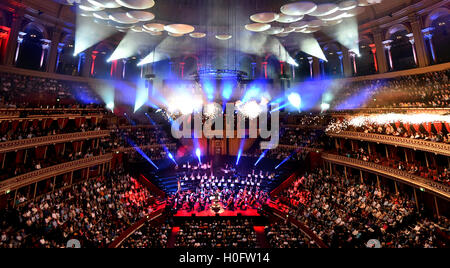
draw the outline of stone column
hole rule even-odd
[[[432,58],[433,63],[437,63],[437,61],[436,56],[432,39],[433,35],[432,31],[435,29],[432,27],[428,27],[430,28],[423,29],[422,31],[424,35],[425,39],[426,40],[428,41],[430,49],[430,51]]]
[[[308,57],[308,60],[310,68],[310,77],[312,80],[314,76],[313,67],[313,59],[312,57]]]
[[[50,40],[44,39],[39,40],[42,42],[41,47],[42,45],[42,50],[40,62],[40,69],[46,71],[44,68],[44,63],[47,63],[45,67],[46,68],[48,68],[49,50],[52,42]]]
[[[58,44],[56,60],[55,66],[53,72],[57,73],[59,69],[60,59],[61,61],[61,55],[64,49],[65,44],[64,43],[60,43]],[[79,65],[78,72],[80,71],[80,67]],[[48,71],[51,72],[51,70]]]
[[[425,67],[429,65],[430,64],[429,59],[427,55],[426,48],[422,31],[422,23],[419,17],[410,17],[410,21],[413,35],[414,39],[414,43],[417,56],[418,66],[421,67]]]
[[[20,32],[17,39],[17,44],[16,51],[14,55],[13,64],[17,64],[17,63],[19,56],[22,43],[24,38],[27,34],[23,32]]]
[[[62,32],[60,29],[56,29],[53,33],[52,36],[51,45],[49,54],[48,59],[47,71],[51,73],[55,73],[56,67],[60,52],[59,49],[60,43],[59,43],[61,36]]]
[[[17,48],[18,46],[19,48],[21,43],[17,42],[17,40],[20,40],[20,35],[19,35],[24,16],[24,10],[22,9],[17,9],[13,14],[12,16],[11,29],[9,38],[7,46],[6,59],[6,64],[9,65],[14,65],[16,61],[15,60]],[[22,39],[23,37],[25,35],[22,35]]]
[[[380,71],[378,69],[378,62],[376,54],[377,51],[376,46],[375,44],[370,44],[369,46],[371,49],[372,55],[373,53],[374,63],[374,67],[376,72]]]
[[[179,62],[180,71],[181,79],[184,79],[184,74],[185,62],[181,62],[180,64]]]
[[[357,75],[358,74],[356,62],[356,53],[353,51],[349,51],[349,55],[351,59],[353,71],[354,75]]]
[[[383,45],[383,41],[382,34],[380,30],[377,29],[373,31],[374,42],[376,50],[377,56],[377,60],[379,73],[384,73],[388,71],[387,61],[386,59],[385,50]]]
[[[413,33],[409,33],[411,34],[408,34],[405,36],[409,38],[409,41],[411,45],[414,59],[416,66],[418,65],[417,55],[415,45],[415,41]]]
[[[391,72],[394,68],[393,61],[391,50],[392,46],[391,45],[393,41],[394,40],[384,40],[383,43],[385,51],[387,51],[388,55],[388,59],[389,65]]]
[[[125,79],[126,75],[126,65],[128,61],[127,59],[122,59],[122,65],[123,63],[122,70],[122,79]]]
[[[256,78],[255,74],[256,76],[256,68],[257,64],[256,62],[252,62],[251,65],[252,71],[251,69],[252,73],[252,79],[255,79]]]
[[[313,72],[314,76],[313,74],[314,79],[320,79],[321,77],[320,65],[319,60],[318,58],[314,57],[313,60]]]
[[[262,67],[264,75],[264,78],[267,79],[268,79],[268,62],[262,62]]]
[[[344,78],[345,75],[343,61],[343,53],[342,51],[338,51],[337,54],[339,58],[340,64],[341,76],[343,76]]]
[[[344,47],[342,47],[343,57],[343,65],[345,77],[351,77],[352,75],[352,70],[351,63],[350,54],[348,49]]]

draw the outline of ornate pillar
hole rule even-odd
[[[59,48],[60,44],[59,42],[61,37],[62,31],[58,29],[55,29],[52,35],[51,45],[49,54],[48,59],[49,64],[48,64],[46,68],[47,68],[48,72],[53,73],[55,72],[58,59],[60,55],[59,56],[60,53]]]
[[[343,62],[343,53],[342,51],[338,51],[337,53],[340,63],[341,76],[345,77],[343,76],[345,76]]]
[[[126,75],[126,64],[127,66],[128,59],[122,59],[122,65],[123,63],[122,70],[122,79],[125,79]]]
[[[8,46],[8,42],[10,35],[11,29],[7,27],[3,26],[0,26],[0,62],[4,64],[6,63],[7,51]]]
[[[313,57],[313,70],[314,76],[313,74],[314,79],[320,79],[321,77],[320,66],[319,59],[315,57]]]
[[[86,53],[84,52],[78,54],[78,59],[77,74],[80,75],[81,75],[81,69],[83,62],[83,60],[86,61]]]
[[[85,52],[85,58],[83,66],[82,75],[84,77],[90,77],[93,72],[92,72],[94,64],[95,64],[94,59],[96,59],[92,57],[93,52],[94,53],[92,48],[89,49],[89,50]],[[98,53],[97,51],[96,53]]]
[[[267,79],[268,79],[268,62],[262,62],[262,68],[264,72],[264,78]]]
[[[285,72],[284,71],[285,62],[281,61],[280,62],[280,75],[283,76]]]
[[[392,46],[391,45],[393,41],[394,40],[386,40],[382,42],[384,46],[384,47],[388,54],[388,58],[389,62],[390,70],[393,70],[394,68],[392,55],[391,50]]]
[[[352,71],[350,55],[349,51],[346,47],[342,47],[343,57],[343,66],[345,77],[351,77],[352,75]]]
[[[422,31],[424,35],[425,39],[426,40],[428,41],[431,55],[432,57],[433,63],[437,63],[436,56],[433,44],[432,37],[433,36],[432,31],[435,29],[432,27],[428,27],[430,28],[423,29]]]
[[[429,59],[427,55],[425,43],[424,38],[422,31],[422,23],[420,18],[418,17],[410,17],[410,22],[414,39],[414,43],[417,57],[418,65],[418,67],[425,67],[429,65]]]
[[[415,64],[418,65],[417,56],[415,45],[415,41],[413,33],[409,33],[411,34],[408,34],[405,36],[409,38],[410,45],[411,44],[414,60]]]
[[[59,70],[59,66],[61,58],[61,55],[64,49],[65,44],[63,43],[59,43],[58,46],[57,51],[56,64],[55,62],[54,72],[56,72],[56,74]],[[78,73],[80,73],[80,71],[81,67],[79,65],[78,67]],[[50,72],[52,71],[50,70],[49,70]]]
[[[308,60],[310,68],[310,77],[312,80],[314,76],[313,67],[313,59],[312,57],[308,57]]]
[[[376,72],[378,72],[378,65],[376,53],[377,52],[376,45],[374,44],[369,44],[369,46],[371,49],[372,54],[374,59],[374,67]]]
[[[12,15],[11,29],[8,42],[7,44],[6,61],[7,66],[8,65],[12,65],[16,63],[15,59],[16,55],[15,51],[17,51],[17,47],[21,44],[15,41],[20,39],[20,35],[19,37],[20,30],[24,16],[24,10],[22,9],[17,9]],[[22,39],[23,37],[25,35],[22,35]]]
[[[91,55],[91,59],[90,63],[91,62],[90,71],[90,75],[92,78],[95,74],[95,61],[97,57],[98,52],[97,51],[93,51]]]
[[[357,75],[358,74],[356,62],[356,53],[353,51],[349,51],[349,55],[351,59],[352,63],[353,71],[354,75]]]
[[[252,79],[255,79],[256,78],[255,74],[256,76],[256,67],[257,63],[256,62],[252,62],[251,65],[252,71],[251,69],[252,73]]]
[[[385,50],[383,44],[382,34],[381,31],[376,29],[373,32],[374,41],[377,55],[377,60],[379,73],[384,73],[388,71]]]
[[[325,61],[322,59],[320,59],[319,62],[320,63],[321,77],[325,77]]]
[[[18,60],[22,43],[23,43],[23,40],[26,35],[26,33],[22,32],[21,31],[18,35],[17,40],[17,45],[15,54],[13,64],[16,64]]]
[[[181,62],[180,64],[179,62],[180,70],[181,79],[184,79],[184,74],[185,62]]]
[[[42,45],[42,50],[40,62],[40,69],[43,70],[44,64],[44,62],[47,63],[45,67],[46,68],[48,67],[49,49],[51,45],[51,41],[46,39],[41,39],[40,41],[42,42],[41,47]]]

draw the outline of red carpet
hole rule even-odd
[[[260,248],[270,248],[270,245],[268,244],[264,230],[264,226],[254,226],[254,229],[256,233],[257,243]]]
[[[243,216],[250,217],[255,217],[260,216],[257,209],[248,209],[246,210],[236,210],[232,211],[226,210],[222,213],[218,215],[225,217],[233,217],[238,216],[239,213]],[[211,217],[216,216],[214,212],[210,210],[205,210],[201,212],[194,211],[188,212],[185,210],[180,210],[182,211],[178,211],[175,215],[175,217],[190,217],[194,214],[198,217]]]

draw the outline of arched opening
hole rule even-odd
[[[360,55],[356,56],[357,74],[358,76],[362,76],[374,74],[378,71],[376,71],[374,53],[372,52],[372,48],[370,47],[370,43],[366,41],[362,41],[361,43],[360,41]]]
[[[56,72],[61,74],[70,75],[76,76],[81,74],[83,70],[82,69],[84,65],[83,63],[86,59],[85,53],[81,53],[75,57],[73,56],[74,52],[74,45],[73,38],[70,34],[64,37],[64,38],[61,44],[58,45],[58,56],[56,66]]]
[[[295,68],[295,78],[293,79],[294,83],[296,81],[303,81],[311,79],[310,66],[310,64],[308,60],[309,55],[303,52],[298,52],[295,56],[295,60],[298,64],[298,67]]]
[[[431,27],[434,28],[433,33],[432,40],[436,59],[436,63],[444,63],[450,61],[450,50],[448,49],[448,45],[450,42],[450,14],[443,14],[438,17],[432,22]]]
[[[398,24],[391,27],[388,31],[386,35],[386,40],[391,40],[390,45],[389,43],[390,49],[386,50],[387,54],[388,64],[390,65],[392,71],[404,70],[416,67],[416,63],[415,63],[412,45],[409,40],[407,36],[410,32],[406,26],[402,24]]]
[[[245,55],[239,59],[239,67],[238,69],[242,71],[247,73],[249,78],[251,79],[255,79],[257,78],[259,73],[258,70],[256,62],[253,58],[247,55]]]
[[[320,60],[320,64],[321,76],[324,78],[330,78],[343,77],[344,75],[340,57],[341,55],[339,47],[335,44],[333,43],[325,46],[324,49],[328,62]]]
[[[118,61],[110,62],[107,61],[111,55],[112,54],[112,50],[109,46],[104,43],[100,43],[100,44],[96,46],[93,53],[95,54],[95,64],[93,64],[94,69],[91,72],[92,77],[97,78],[103,79],[107,79],[111,78],[114,74],[114,69],[115,65],[118,65]],[[87,55],[85,56],[89,56],[91,55]]]
[[[43,50],[43,44],[42,40],[45,40],[44,28],[41,26],[34,23],[30,23],[25,27],[22,41],[19,45],[16,64],[17,67],[22,68],[34,70],[39,70],[45,68],[45,61],[41,63],[42,56]]]
[[[272,55],[271,56],[267,58],[266,63],[267,61],[267,79],[275,79],[280,77],[281,72],[281,68],[280,63],[276,56]]]
[[[198,66],[198,59],[194,56],[188,56],[186,57],[185,57],[183,62],[185,63],[184,68],[184,77],[187,78],[197,72]]]

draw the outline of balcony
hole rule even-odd
[[[427,141],[419,139],[415,139],[386,135],[369,133],[357,132],[343,131],[339,133],[327,133],[327,135],[331,137],[342,138],[353,140],[357,140],[370,142],[374,142],[380,144],[384,144],[407,148],[415,150],[429,152],[434,153],[439,155],[450,156],[450,144],[435,142]]]
[[[40,137],[28,139],[17,140],[5,142],[0,143],[0,153],[4,153],[42,146],[82,140],[95,139],[105,137],[110,135],[110,130],[103,130],[101,131],[97,131],[81,132]]]
[[[31,172],[0,182],[0,193],[2,194],[8,191],[12,191],[31,184],[50,178],[67,173],[78,170],[86,168],[103,164],[108,162],[112,160],[112,154],[107,154],[98,156],[86,158],[49,167]]]
[[[400,182],[410,185],[414,187],[423,189],[428,192],[432,193],[448,200],[450,200],[450,187],[444,185],[439,183],[434,182],[434,181],[413,175],[407,172],[376,164],[371,162],[367,162],[356,159],[350,158],[343,156],[331,154],[323,153],[322,156],[323,160],[333,163],[358,169],[386,177],[391,178]]]

